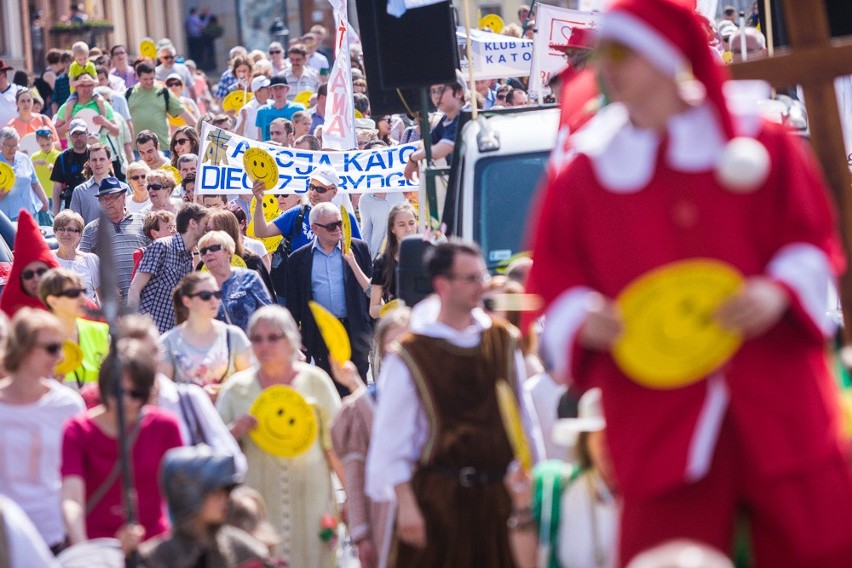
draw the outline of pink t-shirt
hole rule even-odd
[[[166,450],[183,445],[177,421],[173,416],[154,407],[146,406],[139,433],[131,453],[134,484],[136,490],[139,522],[145,529],[145,539],[164,533],[169,529],[165,500],[159,488],[159,467]],[[84,481],[87,500],[105,480],[118,460],[119,447],[116,439],[107,436],[87,414],[80,414],[71,419],[65,426],[63,437],[61,476],[81,476]],[[114,537],[117,530],[124,522],[120,478],[86,518],[87,538]]]

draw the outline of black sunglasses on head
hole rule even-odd
[[[24,270],[21,274],[22,280],[30,280],[34,277],[37,276],[41,277],[43,275],[48,271],[48,268],[40,268],[35,270]]]

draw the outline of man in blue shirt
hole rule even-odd
[[[287,95],[289,88],[287,79],[282,76],[275,76],[270,79],[269,86],[272,99],[271,103],[261,106],[257,113],[256,120],[256,126],[261,129],[261,140],[266,141],[270,140],[269,126],[272,121],[277,118],[284,118],[290,120],[295,112],[305,109],[304,105],[287,101]]]

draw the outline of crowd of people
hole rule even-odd
[[[157,59],[134,58],[125,45],[49,50],[38,90],[27,77],[11,84],[0,61],[0,139],[0,161],[15,172],[15,184],[0,194],[0,211],[17,223],[13,262],[0,298],[0,542],[9,542],[11,566],[57,566],[64,552],[95,544],[98,558],[130,558],[147,566],[395,566],[728,567],[737,551],[759,566],[849,566],[852,547],[843,522],[852,506],[852,486],[836,435],[831,382],[824,364],[824,327],[810,277],[824,290],[841,263],[829,210],[811,160],[781,129],[741,132],[722,101],[720,64],[765,51],[760,32],[724,20],[717,25],[665,0],[618,0],[593,37],[563,47],[571,66],[550,89],[556,99],[593,67],[601,82],[603,109],[571,140],[573,160],[552,165],[539,208],[531,258],[519,258],[492,276],[476,243],[438,239],[423,259],[434,293],[412,308],[400,303],[397,271],[402,240],[419,232],[417,194],[345,192],[334,166],[315,166],[305,195],[270,195],[261,179],[244,196],[200,195],[195,192],[202,122],[269,144],[320,151],[331,53],[323,26],[261,52],[235,47],[215,85],[166,38],[157,44]],[[664,392],[629,381],[610,355],[625,326],[613,297],[646,271],[694,256],[724,259],[746,274],[744,290],[719,311],[719,320],[748,339],[738,354],[704,381]],[[461,112],[472,104],[487,109],[529,104],[526,79],[465,82],[462,78],[431,87],[431,156],[451,161]],[[426,155],[416,115],[372,116],[360,53],[352,57],[358,149],[417,143],[404,175],[415,178]],[[723,146],[736,135],[758,141],[774,156],[766,175],[749,186],[712,175]],[[191,58],[209,58],[203,38],[210,14],[192,8],[187,23]],[[343,361],[312,302],[324,308],[346,336],[350,357]],[[534,325],[516,302],[528,289],[544,299],[544,318]],[[272,415],[260,415],[259,403],[285,394],[305,403],[306,415],[281,402]],[[506,35],[532,34],[534,12],[523,6]],[[260,433],[270,431],[282,447],[305,435],[298,452],[272,452]],[[107,323],[102,306],[120,305],[123,316]],[[707,153],[685,147],[711,132]],[[682,189],[695,186],[712,196],[686,197]],[[58,247],[52,250],[42,233],[51,225]],[[112,254],[104,254],[100,230],[108,232]],[[739,223],[727,239],[714,229]],[[272,220],[263,211],[273,202],[281,212]]]

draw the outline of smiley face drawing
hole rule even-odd
[[[269,224],[283,213],[279,208],[278,201],[275,195],[269,194],[264,194],[262,203],[264,218]],[[283,237],[280,235],[274,235],[276,236],[259,239],[263,242],[266,249],[270,254],[274,253],[277,249]],[[257,239],[254,230],[254,222],[252,219],[249,223],[246,229],[247,236]],[[253,212],[257,198],[252,198],[249,210]]]
[[[272,189],[277,185],[279,177],[278,167],[273,157],[267,152],[259,148],[250,148],[243,154],[243,164],[249,178],[253,181],[259,180],[263,182],[266,190]]]
[[[4,162],[0,162],[0,192],[5,193],[9,192],[14,186],[16,178],[13,168]]]
[[[317,441],[318,431],[317,419],[313,408],[301,394],[289,386],[275,385],[265,389],[252,405],[249,412],[257,421],[257,427],[249,433],[251,438],[261,449],[276,456],[292,458],[305,452]]]
[[[241,90],[236,90],[226,95],[222,102],[222,107],[225,112],[237,112],[248,102],[253,98],[253,93]]]
[[[729,265],[713,259],[693,259],[672,263],[650,271],[630,283],[617,298],[617,305],[623,317],[624,331],[612,351],[614,359],[624,373],[640,385],[654,389],[673,389],[682,387],[702,379],[725,363],[739,348],[742,338],[718,325],[714,315],[720,306],[740,289],[743,280],[739,272]]]

